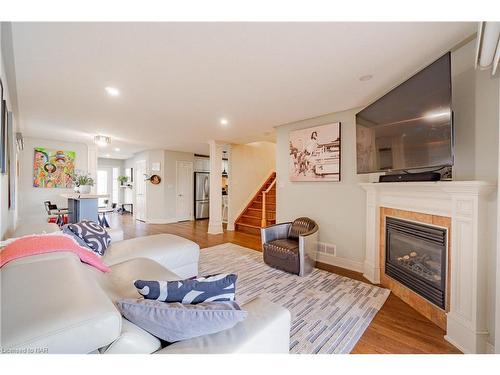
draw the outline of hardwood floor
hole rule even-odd
[[[459,350],[444,340],[444,331],[397,297],[391,294],[353,350],[353,354],[441,354],[460,353]],[[183,222],[171,224],[146,224],[138,221],[134,222],[131,215],[124,215],[112,214],[110,220],[111,227],[121,227],[124,231],[125,238],[130,238],[154,234],[165,233],[175,234],[189,239],[198,243],[202,249],[224,243],[229,242],[260,251],[260,236],[240,232],[228,231],[218,235],[209,235],[207,232],[208,220]],[[360,273],[325,264],[318,264],[319,268],[341,275],[369,283]]]

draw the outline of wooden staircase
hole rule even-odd
[[[237,219],[235,222],[235,230],[238,231],[247,233],[260,235],[260,228],[269,225],[276,224],[276,173],[273,172],[259,190]]]

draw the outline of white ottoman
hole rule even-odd
[[[111,237],[112,243],[120,241],[122,241],[124,236],[123,230],[118,228],[106,228],[106,230],[110,236]]]
[[[110,266],[132,259],[139,258],[147,258],[155,261],[182,278],[189,278],[198,275],[199,246],[194,242],[178,236],[169,234],[154,235],[124,240],[113,243],[109,246],[103,259],[106,264]]]

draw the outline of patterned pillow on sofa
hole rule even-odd
[[[158,281],[136,280],[134,284],[138,291],[144,298],[156,300],[164,302],[180,302],[186,304],[195,304],[203,302],[222,301],[234,301],[237,276],[236,274],[219,274],[209,276],[177,281]]]
[[[75,233],[69,228],[69,224],[65,224],[61,229],[63,233],[69,235],[81,246],[89,250],[89,251],[93,251],[86,242]]]
[[[170,343],[219,332],[223,330],[231,328],[243,320],[247,317],[247,312],[241,309],[237,303],[233,301],[227,302],[205,302],[194,305],[190,304],[174,303],[166,303],[154,300],[142,299],[123,299],[116,302],[123,316],[134,324],[155,336]]]
[[[68,229],[85,242],[90,249],[98,255],[103,256],[107,248],[111,242],[111,238],[105,229],[101,226],[93,221],[84,220],[77,223],[68,225]]]

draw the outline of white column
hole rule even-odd
[[[229,231],[234,231],[235,229],[235,218],[231,208],[232,208],[231,203],[231,196],[233,186],[232,183],[233,174],[232,173],[232,150],[231,145],[227,145],[226,152],[227,150],[228,166],[228,171],[227,169],[228,177],[228,197],[227,195],[228,203],[228,216],[227,220],[228,220],[226,229]]]
[[[367,192],[366,204],[367,202],[366,211],[366,246],[363,276],[373,283],[378,285],[380,282],[380,270],[379,247],[379,229],[380,225],[379,222],[380,218],[378,200],[378,193],[376,189],[371,187],[364,187]]]
[[[97,146],[93,144],[89,145],[88,146],[88,161],[87,170],[86,172],[93,178],[95,183],[91,190],[91,193],[96,193],[97,185],[97,179],[98,157],[98,153]]]
[[[487,267],[488,237],[487,228],[488,214],[486,196],[494,190],[492,185],[478,183],[468,188],[453,187],[444,189],[451,194],[452,214],[451,251],[451,282],[450,309],[447,315],[447,332],[445,338],[465,353],[486,353],[489,333],[487,310]]]
[[[499,162],[498,180],[497,185],[497,222],[496,245],[496,259],[497,263],[496,268],[496,305],[494,310],[495,314],[495,345],[494,349],[496,354],[500,354],[500,197],[498,196],[498,192],[500,192],[500,164]],[[499,124],[498,125],[500,133],[500,105],[498,111]],[[498,86],[498,94],[500,98],[500,83]],[[500,146],[499,148],[499,159],[500,161]]]
[[[209,141],[210,151],[210,192],[209,215],[208,234],[218,234],[223,233],[222,220],[222,189],[221,185],[222,171],[222,154],[223,144],[214,140]]]

